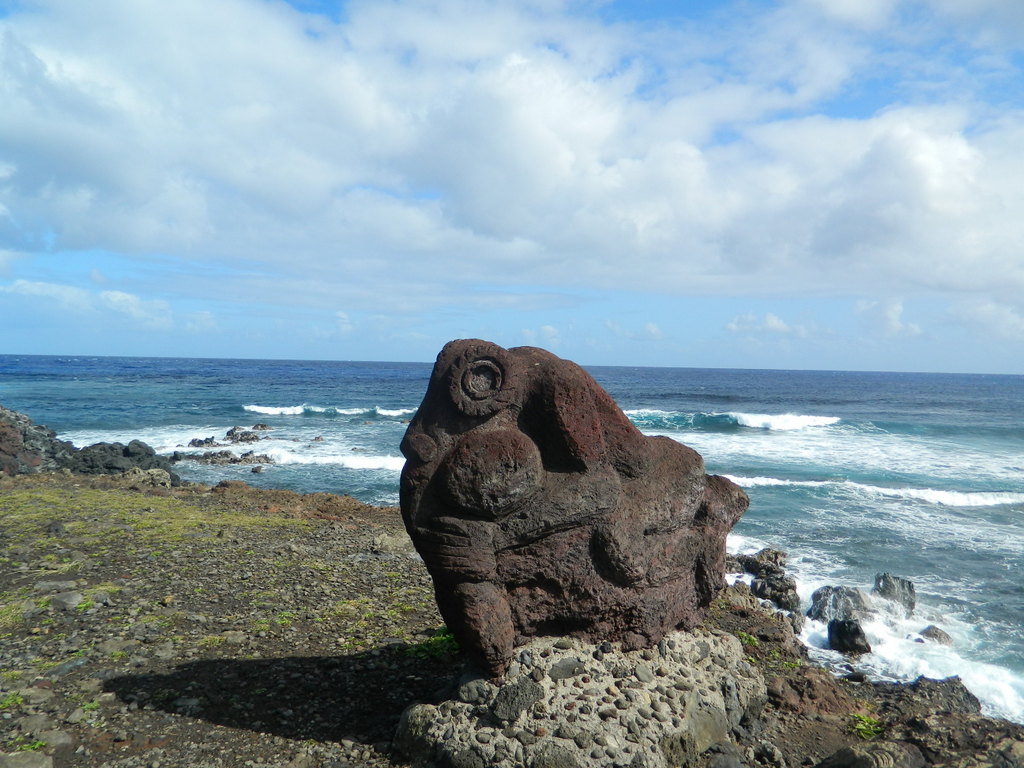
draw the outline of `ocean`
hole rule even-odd
[[[984,712],[1024,723],[1024,376],[670,368],[587,367],[644,434],[669,436],[701,452],[709,472],[727,475],[747,491],[752,504],[730,537],[730,550],[749,553],[767,545],[787,551],[805,606],[815,588],[828,584],[871,588],[876,573],[886,571],[913,580],[919,605],[912,619],[883,610],[864,626],[874,651],[854,664],[875,678],[893,680],[959,675],[983,703]],[[257,486],[349,494],[370,504],[397,505],[401,458],[398,443],[424,392],[432,365],[413,363],[0,356],[0,404],[21,412],[79,446],[104,441],[144,440],[161,453],[201,450],[186,447],[191,438],[222,437],[229,428],[263,422],[272,428],[265,441],[235,448],[268,454],[277,462],[254,475],[249,466],[205,466],[185,460],[175,468],[185,479],[209,483],[236,478]],[[809,621],[802,635],[817,660],[837,668],[844,660],[825,648],[824,626]],[[954,637],[952,647],[916,642],[918,632],[933,623]]]

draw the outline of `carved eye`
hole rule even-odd
[[[463,392],[469,397],[475,400],[481,400],[491,397],[501,389],[503,381],[503,372],[496,362],[486,359],[481,359],[470,364],[463,374],[461,384]]]
[[[473,416],[488,416],[502,409],[511,402],[513,394],[509,372],[508,356],[505,350],[493,344],[479,344],[469,348],[453,363],[450,374],[450,394],[453,402],[463,413]]]

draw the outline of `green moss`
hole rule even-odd
[[[47,523],[58,521],[64,524],[67,536],[81,538],[92,545],[105,543],[125,548],[125,537],[137,537],[150,544],[168,544],[187,536],[216,537],[216,532],[226,527],[287,528],[308,528],[308,521],[281,516],[238,511],[218,505],[205,505],[174,497],[158,497],[121,489],[69,488],[50,487],[42,485],[22,487],[16,485],[5,489],[0,496],[0,514],[11,542],[17,545],[32,544],[48,548],[49,542],[43,534]],[[63,562],[55,554],[43,556],[54,570],[74,567],[74,562]]]

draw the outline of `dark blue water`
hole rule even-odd
[[[729,475],[749,492],[752,504],[731,539],[733,548],[779,547],[790,551],[804,597],[825,582],[870,587],[875,573],[886,569],[915,580],[922,605],[913,620],[881,619],[867,627],[875,652],[860,662],[869,673],[896,676],[961,674],[990,712],[1024,720],[1024,421],[1024,376],[594,367],[589,370],[645,433],[670,435],[703,453],[709,471]],[[163,453],[183,448],[192,437],[222,436],[229,427],[264,422],[273,428],[256,448],[277,461],[255,476],[246,466],[210,468],[187,462],[177,466],[184,477],[210,483],[228,476],[269,487],[348,493],[371,503],[396,504],[400,458],[398,442],[426,387],[430,364],[0,356],[0,404],[23,412],[79,445],[104,440],[144,439]],[[956,638],[952,649],[914,643],[911,636],[929,623],[939,624]],[[810,626],[805,638],[810,645],[822,645],[821,628]]]

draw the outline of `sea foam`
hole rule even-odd
[[[796,480],[767,477],[749,477],[730,475],[724,476],[744,488],[763,487],[790,487],[827,488],[850,491],[879,496],[915,500],[942,506],[959,507],[982,507],[1024,504],[1024,493],[993,491],[956,491],[906,487],[883,487],[846,480]]]
[[[319,406],[307,404],[288,406],[269,406],[250,404],[241,406],[244,411],[265,415],[273,415],[292,416],[309,414],[316,415],[361,416],[365,418],[372,418],[376,416],[388,418],[399,418],[411,416],[416,412],[416,408],[386,408],[375,406],[369,408],[361,407],[345,407]]]

